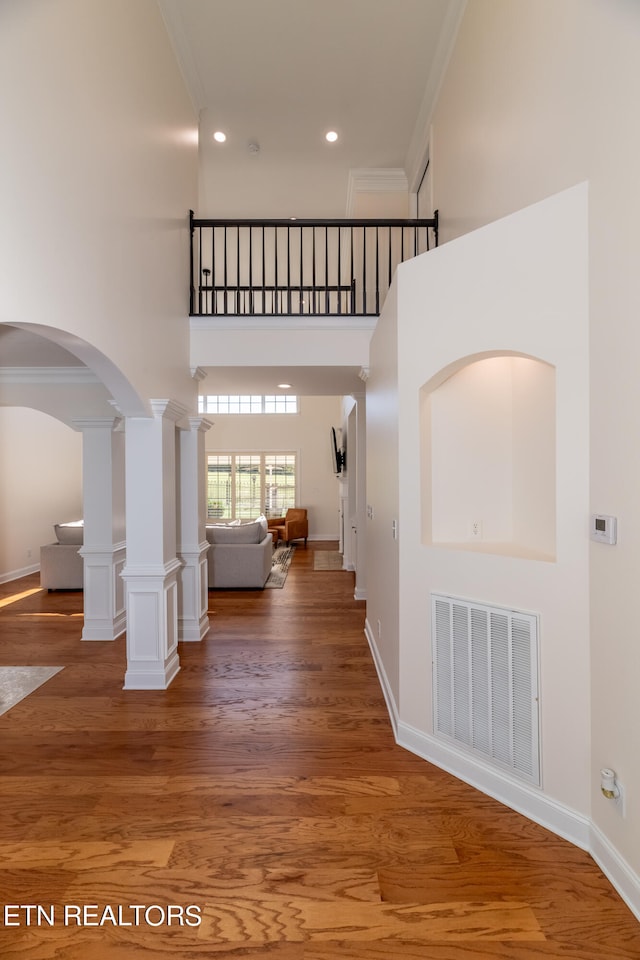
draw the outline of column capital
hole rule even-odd
[[[73,419],[72,422],[74,428],[81,431],[91,429],[116,430],[122,422],[122,417],[107,417],[101,418],[98,417],[94,418]]]
[[[214,423],[206,418],[202,417],[189,417],[188,420],[190,431],[206,433],[214,424]]]
[[[151,399],[149,403],[155,418],[166,418],[176,422],[184,418],[188,412],[188,408],[173,400],[169,399]]]

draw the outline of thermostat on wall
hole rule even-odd
[[[592,540],[608,544],[615,544],[617,541],[617,517],[595,514],[591,516],[591,527],[590,536]]]

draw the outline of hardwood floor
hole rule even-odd
[[[0,956],[5,960],[135,960],[141,958],[247,957],[274,960],[525,960],[549,958],[628,960],[640,958],[640,925],[586,854],[395,745],[363,629],[365,603],[354,601],[351,573],[313,570],[313,550],[329,544],[298,547],[284,590],[210,592],[211,632],[203,643],[180,644],[181,671],[167,692],[123,692],[125,643],[81,643],[82,594],[37,591],[11,602],[12,596],[38,587],[37,576],[0,586],[0,665],[62,665],[65,669],[0,718],[2,765],[0,779]],[[201,909],[198,927],[188,911],[192,905]]]

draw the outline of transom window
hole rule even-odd
[[[251,519],[263,513],[267,516],[281,516],[296,503],[297,456],[293,453],[252,453],[248,454],[209,454],[207,458],[207,516],[211,519]]]
[[[298,397],[289,395],[258,396],[254,395],[208,395],[199,397],[199,413],[229,414],[294,414],[298,412]]]

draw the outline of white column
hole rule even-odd
[[[84,561],[84,615],[83,640],[112,641],[126,630],[126,615],[123,583],[121,577],[126,555],[124,492],[124,434],[119,430],[120,418],[74,420],[74,425],[83,433],[83,502],[84,534],[83,545],[79,551]]]
[[[181,565],[176,555],[176,422],[185,415],[186,409],[170,400],[151,400],[154,418],[128,418],[126,424],[126,484],[127,558],[123,576],[126,586],[127,608],[127,668],[124,689],[166,689],[179,671],[177,618],[178,572]]]
[[[182,641],[201,641],[209,629],[208,606],[208,544],[205,531],[206,521],[206,469],[205,434],[212,424],[204,418],[189,418],[190,430],[178,429],[179,502],[178,507],[178,533],[177,554],[182,563],[178,579],[178,639]]]

